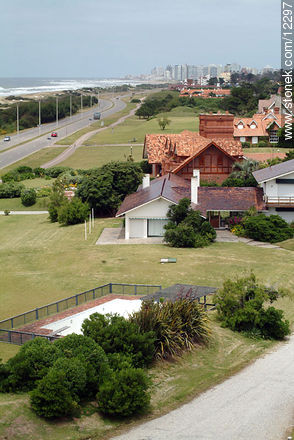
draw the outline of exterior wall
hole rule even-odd
[[[233,139],[234,125],[234,115],[228,114],[203,114],[199,116],[199,134],[204,137],[211,138],[226,138]]]
[[[141,238],[147,238],[148,231],[147,230],[147,220],[151,218],[155,218],[166,219],[166,215],[169,207],[172,203],[162,198],[160,198],[151,202],[150,202],[143,206],[134,209],[125,214],[125,239],[134,238],[136,237]]]
[[[229,176],[232,171],[233,160],[223,153],[218,149],[213,146],[206,150],[201,154],[197,157],[192,160],[176,174],[188,180],[190,180],[193,174],[193,169],[200,169],[200,177],[201,181],[221,183]]]
[[[294,220],[294,210],[292,211],[285,211],[287,210],[282,211],[282,210],[277,211],[276,208],[269,208],[267,212],[264,213],[267,215],[278,215],[283,218],[283,219],[289,223],[293,222]]]
[[[287,183],[283,184],[279,183],[276,182],[276,179],[273,179],[265,183],[265,188],[264,186],[265,195],[269,197],[290,196],[294,197],[294,182],[293,183]],[[282,180],[289,179],[293,179],[293,182],[294,180],[294,172],[292,173],[287,175],[280,178],[278,178]]]

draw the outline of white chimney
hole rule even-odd
[[[193,169],[193,175],[191,178],[191,203],[198,204],[198,189],[200,185],[200,170]]]
[[[149,187],[150,185],[150,174],[146,174],[143,176],[142,187],[143,189]]]

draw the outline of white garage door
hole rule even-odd
[[[148,222],[148,236],[152,237],[152,236],[156,237],[156,236],[160,237],[164,236],[165,231],[164,226],[165,225],[169,222],[168,221],[167,219],[149,219]]]
[[[144,220],[142,219],[130,219],[129,228],[129,234],[130,238],[139,238],[144,237]]]

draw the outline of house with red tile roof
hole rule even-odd
[[[164,235],[164,227],[168,222],[167,213],[170,205],[177,204],[182,198],[186,197],[190,199],[192,208],[200,211],[201,215],[209,220],[213,227],[218,228],[225,226],[225,218],[234,215],[239,215],[253,206],[259,211],[265,210],[265,204],[263,198],[263,189],[252,187],[230,187],[200,187],[200,175],[199,170],[194,170],[193,174],[190,180],[185,179],[173,173],[168,173],[165,175],[150,181],[149,176],[145,177],[142,184],[135,193],[126,196],[119,209],[116,215],[118,217],[124,216],[125,220],[125,238],[144,238]]]
[[[241,117],[234,118],[234,134],[233,132],[234,139],[238,140],[241,142],[249,142],[252,144],[257,144],[262,138],[266,138],[270,143],[274,143],[278,142],[278,130],[284,125],[282,119],[282,115],[273,112],[269,112],[265,114],[255,114],[250,118],[239,118]]]
[[[203,88],[197,89],[183,88],[180,92],[180,97],[187,97],[194,98],[192,97],[210,98],[214,97],[218,98],[222,98],[226,96],[230,95],[231,92],[230,89],[212,88]]]
[[[221,138],[210,139],[199,134],[199,133],[186,130],[179,134],[154,134],[146,135],[144,143],[143,156],[152,166],[152,175],[155,176],[172,173],[189,180],[192,177],[193,169],[199,169],[201,174],[202,181],[222,183],[229,175],[232,171],[232,167],[235,161],[243,160],[243,153],[241,143],[233,139]]]

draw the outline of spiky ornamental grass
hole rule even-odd
[[[156,335],[154,359],[164,359],[180,355],[183,350],[191,350],[197,344],[207,344],[211,334],[208,317],[202,306],[196,301],[188,297],[179,297],[174,301],[158,302],[144,301],[140,311],[133,314],[131,319],[139,325],[141,332],[154,331]]]

